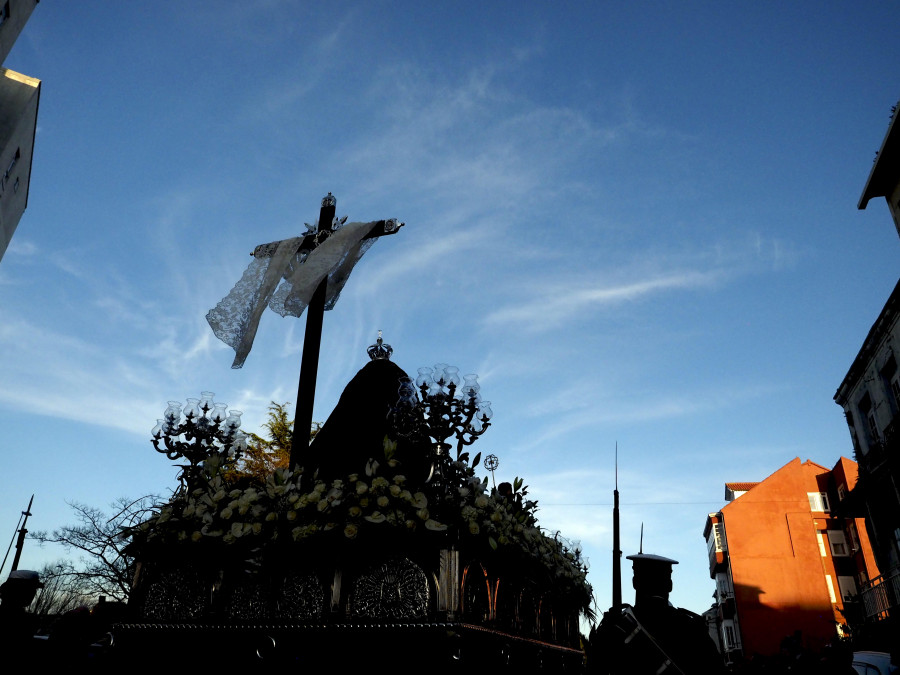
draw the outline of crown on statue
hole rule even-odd
[[[376,344],[370,345],[367,350],[370,359],[375,360],[389,360],[392,354],[393,350],[391,346],[383,342],[382,334],[382,330],[379,330]]]

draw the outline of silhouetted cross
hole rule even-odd
[[[292,438],[291,467],[302,465],[311,430],[324,310],[334,303],[354,264],[367,248],[363,241],[396,233],[404,224],[393,219],[343,225],[347,218],[335,221],[336,199],[330,192],[322,200],[317,227],[307,225],[309,232],[303,237],[257,245],[252,254],[254,261],[226,298],[207,314],[207,319],[217,336],[235,349],[236,355],[233,367],[240,368],[249,352],[262,311],[268,305],[281,314],[299,316],[306,310],[307,318]]]

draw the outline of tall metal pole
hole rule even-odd
[[[612,609],[615,615],[621,612],[622,604],[621,559],[622,554],[620,547],[619,499],[619,493],[617,487],[617,444],[616,442],[615,467],[615,481],[614,498],[613,521],[613,558],[612,573],[613,577],[612,602]]]
[[[21,555],[27,530],[26,527],[28,517],[31,515],[30,510],[33,503],[34,494],[32,495],[27,508],[25,512],[23,512],[24,519],[18,533],[18,538],[16,546],[16,551],[12,565],[11,571],[17,570]]]
[[[309,444],[309,436],[312,423],[314,402],[327,286],[327,275],[318,285],[307,308],[307,321],[301,363],[301,368],[292,436],[290,463],[291,468],[303,465]],[[332,226],[336,211],[336,200],[330,192],[322,201],[318,223],[318,244],[332,232]]]

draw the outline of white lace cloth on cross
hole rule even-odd
[[[304,237],[291,238],[256,248],[253,260],[233,288],[205,317],[216,336],[236,351],[232,368],[241,368],[251,349],[262,313],[266,305],[282,316],[290,315],[300,317],[308,305],[319,283],[327,276],[325,310],[332,309],[355,264],[378,237],[366,238],[377,225],[379,221],[348,223],[328,236],[325,241],[310,251],[300,249]]]

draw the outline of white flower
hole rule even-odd
[[[381,523],[385,521],[385,516],[378,511],[373,511],[371,515],[365,517],[365,520],[374,523]]]
[[[352,539],[356,537],[358,532],[358,528],[356,525],[351,523],[346,525],[343,532],[346,537]]]
[[[447,525],[438,522],[432,519],[428,519],[425,523],[425,527],[430,530],[435,531],[443,531],[447,529]]]
[[[428,502],[427,497],[421,492],[416,492],[413,496],[413,504],[417,509],[421,509],[427,506]]]
[[[210,529],[208,525],[204,525],[200,530],[201,534],[205,536],[216,537],[222,536],[222,531],[217,529]]]
[[[388,497],[386,496],[381,496],[377,498],[377,503],[379,507],[385,508],[389,505],[390,501]]]
[[[244,523],[234,522],[231,527],[230,532],[231,535],[236,538],[242,536]]]
[[[221,511],[220,516],[224,519],[230,519],[233,514],[233,512],[232,508],[228,507],[226,507]]]

